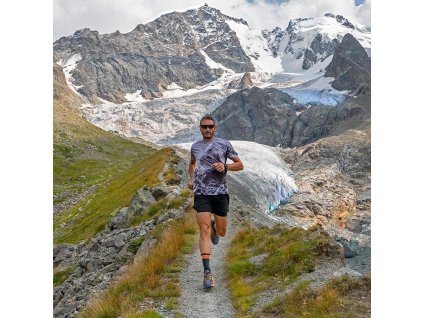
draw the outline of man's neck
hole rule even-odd
[[[214,137],[210,138],[207,139],[203,137],[203,142],[208,143],[212,141],[213,141]]]

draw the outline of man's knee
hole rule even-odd
[[[203,235],[210,235],[210,225],[206,223],[202,223],[199,225],[200,229],[200,234]]]
[[[226,228],[222,228],[224,229],[216,229],[217,234],[221,237],[224,237],[226,234]]]

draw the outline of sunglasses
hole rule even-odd
[[[214,125],[201,125],[199,126],[203,129],[208,129],[206,128],[212,129],[216,126]]]

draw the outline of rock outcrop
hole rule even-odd
[[[281,150],[281,156],[294,172],[296,183],[300,190],[275,211],[273,215],[290,219],[299,224],[310,226],[316,224],[320,224],[338,241],[344,246],[346,260],[352,268],[362,273],[370,271],[371,201],[371,151],[370,128],[362,130],[349,130],[336,136],[327,137],[302,147]]]
[[[243,75],[243,76],[239,81],[237,80],[232,81],[228,84],[227,88],[230,89],[244,89],[248,87],[253,85],[252,79],[251,78],[251,74],[248,72]]]
[[[369,93],[371,86],[371,62],[365,50],[352,34],[346,34],[342,40],[341,44],[335,50],[332,61],[326,68],[325,77],[334,77],[335,79],[331,84],[333,88],[341,91],[346,90],[350,91],[355,96]]]
[[[307,70],[317,63],[322,61],[334,53],[340,42],[336,39],[328,40],[323,40],[323,36],[319,32],[315,37],[308,48],[305,50],[304,55],[302,67],[305,70]]]
[[[295,103],[289,95],[272,88],[261,89],[256,87],[252,87],[233,93],[213,113],[218,123],[217,135],[227,139],[252,141],[272,146],[291,147],[301,146],[315,141],[323,137],[339,133],[351,128],[360,129],[370,126],[370,104],[371,100],[369,95],[349,98],[341,105],[335,107],[322,105],[307,107]]]
[[[304,107],[295,105],[292,98],[288,95],[275,89],[261,89],[257,87],[252,87],[237,92],[230,95],[220,107],[212,114],[218,122],[217,135],[228,139],[237,140],[247,140],[269,145],[275,145],[280,143],[280,136],[288,133],[286,130],[290,121],[296,116],[296,111],[302,111]]]

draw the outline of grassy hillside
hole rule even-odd
[[[86,190],[91,186],[100,184],[126,169],[136,162],[138,162],[153,152],[153,149],[127,140],[106,132],[86,122],[79,123],[84,119],[76,117],[76,114],[69,114],[76,121],[65,124],[58,124],[54,123],[54,144],[53,167],[55,204],[62,202]],[[64,108],[61,112],[68,112]],[[55,112],[60,106],[55,107]]]
[[[155,150],[144,145],[132,142],[96,127],[81,117],[78,112],[79,106],[85,102],[70,90],[66,84],[62,70],[59,66],[55,64],[54,69],[53,139],[54,151],[53,157],[54,195],[54,204],[58,204],[83,192],[92,186],[103,182],[144,158]]]
[[[278,225],[271,228],[257,229],[245,226],[237,232],[227,255],[227,270],[232,300],[238,317],[310,317],[314,318],[323,317],[368,317],[370,310],[370,277],[352,278],[346,275],[328,281],[318,290],[310,288],[310,281],[303,281],[290,291],[288,287],[299,280],[302,275],[315,271],[317,261],[330,258],[335,259],[341,257],[338,247],[324,232],[320,232],[318,226],[305,230],[300,228],[284,229]],[[263,308],[258,307],[259,299],[264,296],[269,297],[267,305]]]
[[[105,131],[93,125],[84,119],[79,113],[79,107],[86,101],[70,90],[67,84],[61,67],[54,63],[53,70],[54,79],[53,142],[54,146],[53,161],[53,185],[54,204],[60,212],[55,215],[54,228],[57,242],[72,242],[85,239],[93,235],[104,226],[106,219],[114,209],[126,204],[137,188],[145,184],[150,185],[157,181],[157,174],[163,167],[165,160],[170,157],[172,152],[170,149],[159,152],[151,147],[137,143]],[[153,156],[157,153],[158,157]]]
[[[147,156],[144,160],[140,161],[121,171],[77,204],[66,210],[56,217],[54,221],[55,243],[75,243],[91,238],[103,229],[108,222],[111,216],[121,208],[129,205],[132,197],[137,190],[145,185],[151,187],[160,183],[158,176],[163,171],[165,164],[174,159],[174,151],[170,148],[164,148]]]

